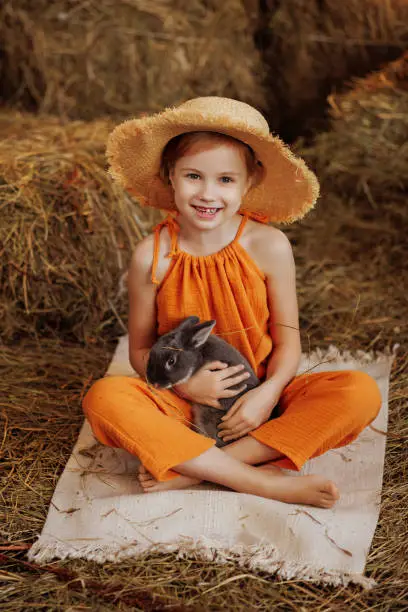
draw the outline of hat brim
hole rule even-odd
[[[233,137],[249,145],[263,166],[264,172],[262,181],[248,191],[242,203],[241,210],[266,215],[271,222],[289,223],[301,218],[315,205],[319,192],[319,183],[314,173],[308,168],[303,160],[295,155],[278,137],[265,132],[261,127],[249,126],[245,118],[235,117],[232,122],[229,114],[221,115],[175,108],[166,110],[156,115],[125,121],[114,129],[108,140],[107,153],[111,174],[124,188],[137,197],[141,204],[170,211],[175,210],[172,188],[164,183],[160,175],[161,156],[164,148],[171,139],[183,133],[199,131],[219,132]]]

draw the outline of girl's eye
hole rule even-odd
[[[188,172],[187,177],[195,180],[196,179],[200,178],[198,174],[194,173],[189,173]]]
[[[223,183],[228,183],[232,182],[232,178],[228,176],[224,176],[220,178]]]

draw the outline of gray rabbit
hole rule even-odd
[[[260,384],[259,380],[249,363],[241,353],[226,341],[210,333],[217,321],[211,320],[200,323],[198,316],[190,316],[185,319],[172,331],[161,336],[152,347],[149,357],[146,372],[147,381],[155,387],[160,388],[168,388],[186,381],[206,363],[219,360],[231,366],[244,364],[247,371],[251,374],[245,381],[247,387],[238,394],[229,398],[218,398],[222,408],[218,409],[210,406],[199,404],[192,404],[193,423],[198,427],[200,432],[216,440],[216,446],[221,447],[226,444],[218,435],[218,426],[223,416],[241,395]],[[238,389],[243,382],[230,386],[230,389]]]

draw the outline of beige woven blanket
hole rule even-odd
[[[87,421],[83,425],[77,442],[57,485],[42,532],[28,554],[29,560],[41,563],[56,558],[86,558],[101,562],[135,556],[147,550],[178,551],[179,555],[213,559],[217,563],[232,559],[249,569],[261,569],[285,579],[293,578],[335,584],[359,583],[368,588],[374,583],[364,576],[365,564],[379,515],[387,425],[389,376],[394,354],[340,354],[334,346],[302,357],[299,373],[313,367],[315,372],[342,369],[361,369],[374,376],[380,387],[383,399],[382,409],[374,422],[349,446],[334,450],[308,462],[301,473],[321,473],[335,481],[341,491],[341,500],[330,510],[287,504],[233,491],[211,484],[197,486],[186,490],[143,494],[136,477],[139,460],[125,451],[101,446],[95,439]],[[120,341],[107,374],[134,374],[128,361],[128,339],[125,335]]]

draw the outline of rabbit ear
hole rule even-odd
[[[187,331],[187,332],[190,337],[190,342],[193,348],[197,348],[206,342],[212,330],[216,323],[216,320],[210,320],[202,323]]]
[[[182,330],[191,327],[196,324],[199,323],[199,317],[193,315],[186,318],[179,324],[178,329]]]

